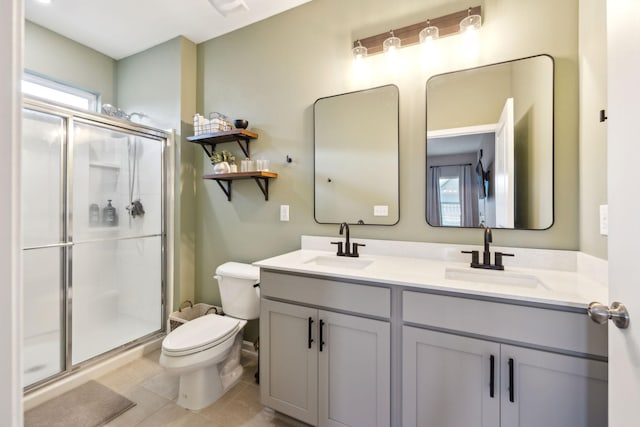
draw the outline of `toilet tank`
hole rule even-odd
[[[258,319],[260,310],[259,301],[260,296],[259,291],[259,287],[254,287],[259,281],[259,268],[249,264],[233,262],[228,262],[219,266],[216,270],[216,278],[218,282],[221,298],[221,303],[224,313],[235,318],[242,319]]]

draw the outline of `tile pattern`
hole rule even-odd
[[[198,427],[202,426],[213,427],[302,427],[306,425],[262,406],[260,402],[260,389],[253,378],[257,367],[257,357],[243,353],[241,361],[245,369],[241,380],[218,400],[208,407],[197,411],[186,410],[176,404],[178,392],[178,377],[167,375],[158,363],[160,350],[157,350],[120,368],[97,379],[97,381],[135,402],[136,406],[105,425],[109,427],[158,427],[162,426],[173,427]]]

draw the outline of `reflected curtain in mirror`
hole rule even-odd
[[[478,187],[473,178],[471,164],[462,164],[458,165],[452,165],[430,166],[428,184],[429,188],[428,193],[431,198],[428,213],[428,220],[431,225],[466,227],[477,227],[479,223],[478,205],[475,201],[478,194]]]

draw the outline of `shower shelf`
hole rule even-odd
[[[250,157],[250,150],[249,146],[250,140],[258,138],[258,134],[244,129],[234,129],[230,131],[224,131],[187,137],[188,141],[201,145],[209,158],[215,150],[216,145],[220,143],[233,142],[237,142],[246,157]]]
[[[253,172],[224,173],[218,174],[209,174],[203,175],[202,179],[215,180],[227,197],[227,201],[231,201],[232,182],[235,180],[254,179],[264,195],[266,201],[268,201],[269,185],[269,180],[277,178],[278,174],[273,172],[263,171],[257,171]]]

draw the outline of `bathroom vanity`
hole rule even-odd
[[[505,272],[475,271],[459,250],[472,247],[365,240],[367,250],[358,258],[337,257],[330,250],[330,239],[303,236],[303,249],[255,263],[261,267],[261,395],[263,404],[312,425],[387,426],[601,426],[607,423],[607,328],[590,321],[585,312],[589,301],[607,299],[606,284],[594,279],[598,273],[579,271],[575,252],[508,248],[517,255],[506,262]]]

